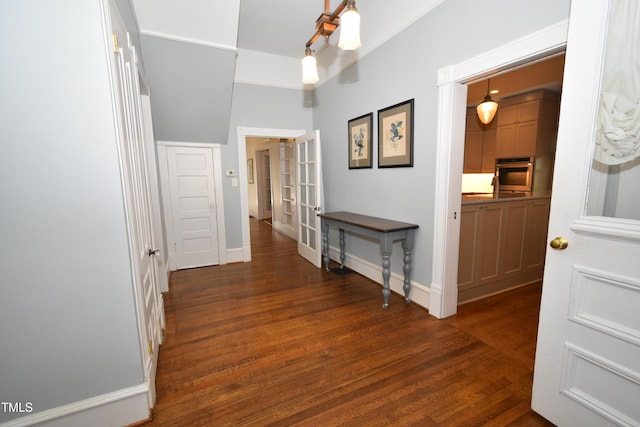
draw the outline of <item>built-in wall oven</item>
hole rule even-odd
[[[532,189],[534,165],[534,157],[526,157],[524,158],[502,158],[496,160],[496,167],[494,191],[498,192],[505,191],[530,192]]]

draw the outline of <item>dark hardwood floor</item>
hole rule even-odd
[[[538,426],[551,425],[530,409],[532,375],[540,286],[534,285],[461,306],[457,316],[438,321],[416,304],[407,305],[401,296],[392,293],[389,310],[381,310],[381,286],[357,274],[338,275],[319,270],[297,255],[296,243],[260,221],[251,220],[252,262],[179,271],[171,275],[171,290],[165,297],[166,320],[165,341],[160,350],[157,378],[157,401],[150,426],[474,426],[489,425]]]

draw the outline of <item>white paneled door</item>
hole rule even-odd
[[[146,380],[149,384],[149,405],[152,406],[155,400],[155,378],[158,350],[162,337],[161,330],[162,306],[157,285],[157,273],[152,259],[159,251],[154,241],[150,202],[149,179],[147,169],[144,130],[144,118],[142,110],[140,81],[136,49],[131,43],[123,23],[115,6],[108,1],[108,8],[112,34],[108,39],[111,44],[112,57],[110,61],[113,85],[113,94],[116,107],[116,116],[118,127],[118,148],[125,193],[125,207],[132,263],[135,296],[139,323],[140,341]]]
[[[547,250],[535,366],[532,408],[558,426],[640,426],[640,211],[618,210],[616,199],[632,190],[638,198],[639,179],[627,183],[620,178],[624,170],[640,169],[638,159],[619,166],[611,166],[595,160],[597,129],[624,116],[634,108],[638,111],[637,96],[627,105],[618,103],[634,90],[639,91],[637,74],[640,15],[631,13],[632,8],[640,13],[635,0],[592,0],[571,3],[568,40],[548,238],[551,247]],[[616,93],[616,103],[608,105],[607,112],[623,107],[614,118],[600,115],[601,95],[606,93],[607,76],[612,77],[616,85],[628,85],[627,89]],[[618,52],[635,61],[626,72],[619,61],[608,63],[611,54]],[[630,25],[611,20],[614,16],[631,17]],[[614,37],[612,31],[633,27],[634,31]],[[624,75],[636,75],[636,81],[626,79]],[[632,55],[624,54],[625,48],[631,49]],[[613,68],[617,69],[613,76],[608,72]]]
[[[214,170],[212,149],[207,147],[167,146],[167,154],[171,207],[171,214],[173,233],[172,264],[175,269],[181,269],[220,264],[218,233],[217,208],[215,193]]]
[[[317,214],[322,212],[324,201],[320,138],[319,131],[317,130],[296,138],[297,189],[298,237],[298,253],[317,267],[321,267],[322,256],[321,237],[321,219]]]

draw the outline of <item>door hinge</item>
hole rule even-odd
[[[114,53],[118,53],[119,48],[118,44],[118,40],[117,35],[116,33],[112,33],[112,38]]]
[[[153,351],[153,344],[152,340],[148,340],[148,350],[149,356],[152,356],[154,352]]]

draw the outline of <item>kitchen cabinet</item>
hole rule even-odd
[[[541,90],[500,100],[496,118],[497,126],[495,142],[495,158],[527,157],[546,158],[554,155],[557,131],[559,107],[559,97],[557,93],[545,90]]]
[[[496,130],[497,126],[495,120],[485,126],[479,121],[475,107],[467,109],[467,114],[465,140],[464,162],[463,173],[494,173],[495,163],[495,152]]]
[[[503,207],[501,203],[487,203],[462,206],[461,213],[461,233],[459,251],[459,258],[458,281],[459,286],[475,286],[498,279],[499,274],[498,260],[500,252],[500,244],[502,231],[503,213]]]
[[[524,245],[526,249],[524,253],[524,269],[529,270],[544,267],[547,244],[547,236],[548,222],[550,211],[550,199],[531,200],[528,204],[524,238],[525,237]]]
[[[529,199],[511,199],[504,201],[494,201],[462,205],[461,212],[459,255],[458,276],[459,302],[467,301],[541,279],[543,273],[549,210],[549,197]]]

